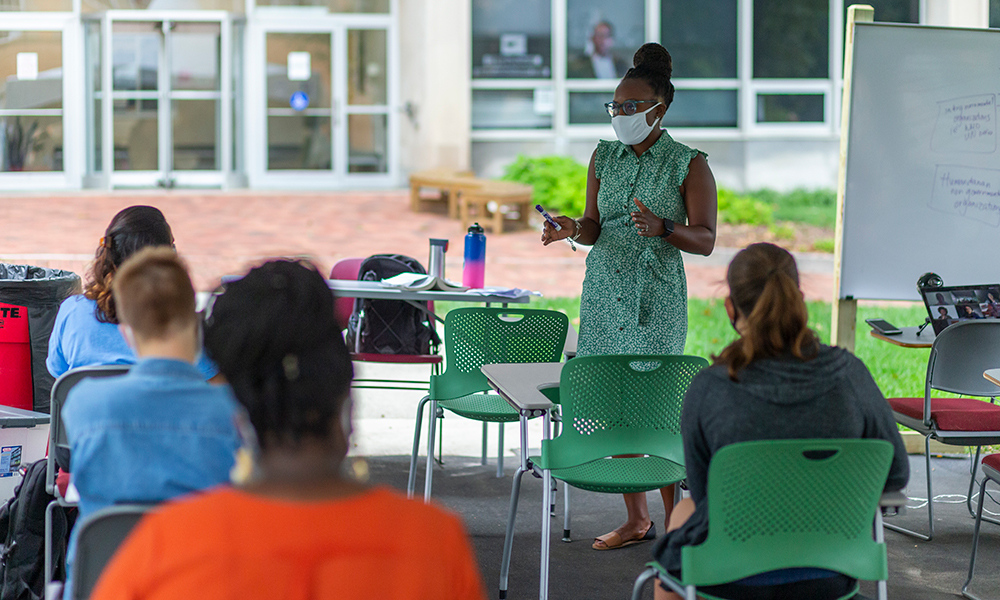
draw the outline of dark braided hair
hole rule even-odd
[[[331,439],[334,424],[348,395],[353,373],[352,364],[336,319],[333,295],[324,279],[312,264],[278,258],[255,268],[242,278],[226,284],[205,314],[204,347],[231,386],[237,399],[246,409],[263,451],[272,446],[296,447],[304,438],[324,440]]]
[[[661,45],[657,43],[646,43],[637,50],[633,58],[633,66],[626,73],[622,79],[640,79],[649,85],[657,99],[663,102],[665,108],[669,108],[674,96],[674,87],[671,82],[672,70],[672,59],[668,51]]]
[[[124,261],[141,249],[151,246],[169,246],[173,244],[173,236],[163,214],[159,209],[149,206],[132,206],[122,210],[113,217],[95,253],[95,257],[84,291],[85,297],[96,302],[95,317],[101,322],[117,324],[119,321],[111,284],[115,273]]]

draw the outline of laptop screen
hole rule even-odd
[[[982,284],[974,285],[927,288],[920,288],[920,292],[932,323],[935,334],[940,334],[947,326],[960,321],[987,318],[1000,318],[1000,284]]]

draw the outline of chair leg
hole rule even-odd
[[[968,576],[961,590],[961,594],[965,597],[971,600],[980,600],[980,598],[967,591],[973,578],[978,546],[983,509],[986,490],[986,484],[989,479],[984,477],[980,489],[980,499],[976,514],[976,518],[972,543],[972,548]]]
[[[433,469],[433,464],[434,460],[433,455],[435,435],[435,424],[438,417],[438,408],[436,400],[431,400],[429,413],[430,417],[430,421],[428,431],[428,447],[426,465],[424,499],[425,503],[429,503],[432,491]]]
[[[976,480],[975,479],[979,466],[982,446],[977,446],[974,460],[971,467],[970,483],[967,495],[967,508],[971,516],[975,518],[981,518],[981,520],[995,524],[1000,526],[1000,520],[986,516],[979,517],[980,511],[974,510],[972,506],[972,498]],[[982,503],[983,497],[981,492],[980,497],[980,504]]]
[[[424,406],[430,401],[429,395],[421,399],[418,405],[416,415],[415,427],[408,479],[407,492],[408,497],[412,498],[414,494],[416,474],[416,465],[419,449],[419,442],[422,425],[423,413]],[[431,429],[434,425],[434,421],[431,419]]]
[[[506,529],[502,557],[499,587],[499,596],[500,600],[504,600],[507,594],[510,563],[512,552],[513,535],[521,484],[522,477],[526,472],[520,465],[514,475]]]
[[[931,475],[930,450],[930,434],[925,437],[925,464],[927,487],[927,504],[929,524],[928,534],[926,535],[893,524],[885,523],[884,527],[894,531],[926,541],[931,541],[934,533],[933,518],[933,497]]]
[[[481,465],[485,467],[488,463],[488,423],[484,421],[482,424],[482,444]]]
[[[557,480],[553,479],[551,485],[551,490],[549,510],[549,517],[555,517],[555,511],[556,499],[558,492],[558,485]]]
[[[505,423],[501,422],[497,424],[499,425],[498,441],[497,478],[503,478],[504,449],[504,443]]]
[[[53,546],[52,540],[53,536],[53,512],[58,503],[55,499],[48,503],[45,510],[44,551],[44,561],[43,584],[47,585],[53,580],[53,554],[52,550]]]
[[[641,598],[643,589],[648,581],[651,579],[655,582],[658,581],[657,572],[654,568],[648,567],[640,573],[633,586],[631,600],[640,600]]]
[[[564,482],[564,528],[562,542],[569,543],[571,542],[570,523],[571,518],[570,513],[570,486]]]
[[[540,568],[539,600],[547,600],[548,596],[548,587],[550,556],[549,558],[550,543],[551,523],[549,513],[549,507],[551,499],[551,485],[552,479],[551,472],[547,469],[543,471],[543,489]]]

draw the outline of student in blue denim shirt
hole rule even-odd
[[[71,447],[71,481],[78,490],[80,518],[116,503],[154,503],[228,482],[239,440],[234,419],[237,406],[228,386],[210,385],[193,363],[200,349],[199,323],[195,310],[194,290],[184,265],[169,246],[143,249],[125,263],[116,275],[113,285],[122,334],[140,358],[127,375],[114,378],[84,380],[70,391],[62,416]],[[76,530],[70,540],[69,556],[74,555]]]
[[[118,328],[118,311],[112,291],[112,283],[118,269],[129,257],[143,248],[151,246],[173,246],[174,240],[171,229],[159,209],[149,206],[131,206],[122,210],[113,217],[98,245],[83,294],[69,297],[61,305],[50,336],[46,366],[54,378],[74,368],[94,365],[131,364],[136,362],[136,354],[123,337]],[[217,367],[205,356],[200,356],[196,364],[204,379],[210,379],[218,373]]]

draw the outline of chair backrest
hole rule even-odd
[[[46,491],[52,495],[56,495],[55,483],[57,465],[69,467],[69,443],[61,419],[61,411],[66,401],[69,391],[83,379],[119,376],[128,372],[132,365],[104,365],[77,368],[66,372],[57,379],[53,385],[50,398],[50,420],[46,482]]]
[[[448,312],[445,319],[445,349],[446,371],[440,375],[431,376],[430,396],[437,400],[451,399],[490,389],[487,379],[480,369],[483,365],[505,363],[560,362],[569,325],[567,316],[557,311],[536,309],[471,307],[454,309]]]
[[[717,450],[709,465],[707,494],[709,529],[705,543],[682,548],[682,579],[685,584],[712,585],[730,582],[756,574],[785,568],[806,567],[829,569],[858,579],[877,580],[887,577],[886,546],[873,540],[873,523],[894,452],[890,442],[876,439],[814,439],[810,440],[765,440],[733,444]]]
[[[339,260],[333,267],[330,274],[330,279],[357,281],[360,270],[360,267],[365,258],[348,258]],[[354,308],[354,299],[346,297],[337,297],[335,301],[335,312],[338,322],[342,328],[346,328],[349,320]]]
[[[561,373],[559,391],[563,428],[557,439],[543,441],[547,467],[554,468],[568,467],[619,454],[651,454],[683,464],[683,447],[680,434],[680,418],[683,399],[694,376],[709,363],[703,357],[656,355],[611,355],[578,357],[567,362]]]
[[[75,552],[73,559],[72,589],[68,600],[86,600],[90,595],[104,569],[119,547],[142,517],[156,507],[153,505],[116,505],[99,510],[86,518],[76,525],[77,533]]]
[[[1000,320],[968,320],[953,324],[937,335],[931,349],[926,377],[925,398],[929,398],[932,389],[965,395],[983,397],[992,397],[1000,395],[1000,388],[984,378],[983,374],[985,370],[997,367],[1000,362]]]

